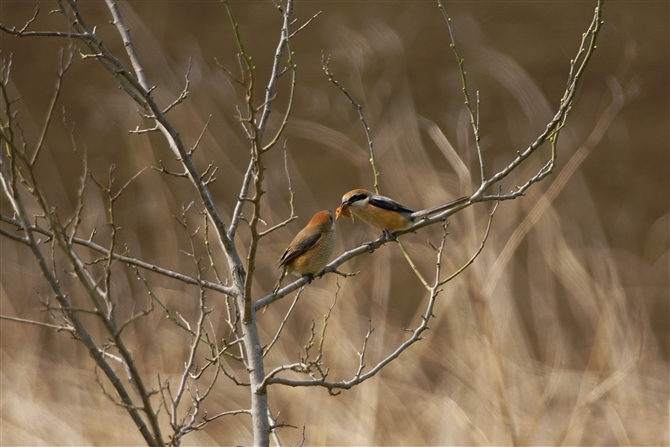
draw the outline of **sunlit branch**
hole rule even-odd
[[[398,238],[397,242],[405,258],[413,271],[424,286],[428,290],[430,290],[430,286],[424,278],[418,268],[414,262],[411,258],[403,243]]]
[[[438,287],[443,285],[450,281],[459,275],[472,264],[475,260],[481,253],[489,236],[493,218],[496,211],[500,202],[496,202],[494,207],[489,216],[487,227],[484,235],[482,239],[479,247],[472,257],[459,269],[451,275],[443,280],[439,280],[436,284]],[[439,259],[438,260],[437,265],[438,269],[438,273],[436,277],[439,279],[439,269],[441,264]],[[440,248],[439,253],[441,255],[443,249],[444,241]],[[438,258],[441,258],[439,255]]]
[[[67,294],[63,292],[60,282],[44,256],[34,236],[23,199],[13,180],[14,174],[10,172],[3,153],[0,160],[0,181],[3,190],[19,220],[20,226],[26,235],[28,245],[37,261],[40,269],[72,327],[76,338],[82,341],[91,355],[113,385],[115,390],[146,442],[151,446],[163,445],[155,439],[155,433],[151,433],[123,383],[119,379],[115,371],[105,360],[105,354],[98,347],[80,320],[76,312],[72,310]],[[20,158],[24,164],[23,173],[33,186],[29,191],[43,211],[45,218],[53,229],[53,243],[60,248],[86,292],[92,299],[98,310],[103,311],[99,298],[99,290],[70,244],[45,198],[41,193],[32,169],[24,152],[13,151],[10,156]],[[148,395],[134,366],[129,352],[117,337],[118,333],[113,322],[100,311],[98,315],[107,329],[122,357],[124,366],[131,377],[131,382],[142,397],[148,400]],[[7,141],[7,147],[14,147],[13,142]],[[3,138],[7,138],[7,134],[3,132]],[[17,169],[13,164],[10,169]],[[2,89],[7,86],[3,82]]]
[[[171,400],[172,407],[170,423],[175,433],[174,435],[177,439],[183,437],[194,423],[200,408],[201,399],[197,397],[198,389],[196,381],[196,396],[192,396],[192,406],[184,417],[182,421],[178,421],[177,415],[179,406],[183,395],[189,386],[188,380],[194,367],[196,354],[202,337],[204,336],[207,340],[208,336],[203,335],[205,320],[209,312],[206,306],[206,296],[204,288],[199,286],[198,319],[195,325],[187,359],[184,364],[182,373],[174,396]],[[187,254],[192,260],[197,273],[197,277],[200,283],[202,269],[200,265],[201,259],[197,256],[195,242],[197,231],[189,234],[189,238],[191,247],[191,252]],[[186,231],[188,231],[186,213],[187,209],[185,208],[182,213],[182,220]],[[217,375],[219,370],[217,367]]]
[[[19,323],[24,324],[39,326],[51,329],[55,329],[57,331],[66,331],[72,333],[76,333],[76,331],[73,327],[64,325],[57,325],[51,324],[30,320],[15,317],[0,315],[0,319]]]
[[[334,84],[349,100],[356,109],[360,120],[363,125],[368,145],[370,156],[369,160],[373,171],[375,192],[379,194],[379,178],[380,174],[377,168],[373,145],[373,141],[371,135],[371,131],[367,123],[361,106],[353,97],[334,77],[334,76],[330,70],[329,61],[330,63],[330,56],[326,57],[322,52],[321,62],[322,60],[322,67],[330,82]]]
[[[289,39],[291,39],[298,33],[304,29],[315,19],[323,12],[319,11],[316,13],[301,26],[294,31],[290,34]]]
[[[122,19],[114,0],[106,0],[107,5],[113,17],[113,23],[116,27],[124,43],[124,47],[131,61],[135,75],[129,72],[117,58],[113,56],[100,40],[94,35],[88,40],[83,41],[94,52],[103,55],[99,59],[103,64],[119,81],[126,92],[143,108],[148,111],[165,137],[172,151],[187,170],[189,178],[198,191],[207,212],[215,226],[221,245],[230,265],[231,271],[235,271],[234,280],[237,286],[241,285],[244,274],[243,266],[232,241],[228,238],[225,224],[216,209],[213,198],[204,180],[199,176],[198,171],[194,164],[177,131],[165,117],[161,109],[156,103],[151,93],[153,89],[148,83],[142,67],[135,51],[129,32]],[[75,0],[67,0],[76,18],[70,18],[71,26],[84,29],[88,34],[92,34],[80,13]]]
[[[129,265],[137,267],[192,285],[196,285],[200,284],[204,287],[227,295],[233,295],[235,290],[231,287],[211,282],[203,279],[199,282],[196,278],[166,269],[150,263],[114,252],[110,253],[108,249],[87,239],[75,237],[71,239],[73,244],[81,245],[91,249],[107,257],[111,256],[113,259]],[[54,237],[53,231],[34,225],[29,225],[30,231],[47,236],[49,239]],[[23,230],[24,228],[21,222],[17,220],[4,215],[0,215],[0,221],[6,222],[15,226],[17,230]],[[28,239],[17,236],[4,230],[0,229],[0,234],[26,244],[30,243]]]
[[[360,372],[360,366],[358,371],[350,380],[336,381],[327,381],[327,373],[321,377],[301,380],[299,379],[289,379],[277,376],[282,372],[288,370],[293,370],[297,372],[307,369],[309,365],[302,363],[297,363],[289,365],[283,365],[269,373],[263,383],[265,387],[273,384],[277,384],[294,387],[303,386],[317,386],[326,388],[331,392],[338,389],[349,389],[373,377],[388,364],[400,356],[405,350],[418,341],[422,339],[421,334],[428,329],[428,322],[432,316],[433,309],[436,298],[439,293],[439,289],[434,288],[429,299],[426,311],[422,317],[422,322],[417,328],[413,330],[409,339],[402,343],[390,354],[365,373]],[[373,332],[370,329],[366,338]],[[364,359],[361,355],[361,363]]]
[[[568,160],[564,167],[558,174],[540,201],[536,203],[524,219],[516,227],[498,256],[484,285],[481,292],[483,296],[488,296],[497,283],[504,270],[504,266],[510,262],[512,255],[522,241],[566,185],[590,152],[603,137],[614,119],[622,109],[626,102],[636,96],[639,86],[634,81],[624,92],[617,80],[612,78],[608,83],[612,93],[612,101],[605,106],[604,100],[601,106],[604,110],[598,118],[593,130],[586,140]]]
[[[522,152],[506,167],[487,180],[483,181],[478,189],[472,196],[472,202],[488,200],[502,200],[515,197],[521,194],[514,194],[510,197],[500,196],[485,196],[484,192],[493,185],[503,179],[547,141],[556,141],[559,132],[564,124],[572,104],[578,83],[596,47],[596,40],[602,24],[601,18],[603,1],[599,0],[595,10],[593,19],[582,39],[576,58],[571,61],[571,66],[568,78],[568,84],[558,110],[552,119],[547,125],[545,131],[538,136],[535,141]],[[462,78],[463,90],[477,144],[479,144],[479,119],[470,104],[469,94],[467,88],[466,73],[463,66],[463,60],[460,56],[456,47],[451,21],[442,5],[442,1],[438,0],[438,5],[442,11],[448,26],[452,42],[451,46],[457,58]],[[550,174],[554,164],[550,162],[522,187],[526,188]],[[480,158],[480,169],[483,179],[485,179],[483,161],[481,157],[481,150],[478,146],[478,154]],[[555,156],[555,151],[551,154]]]
[[[219,285],[223,285],[224,284],[214,260],[214,256],[211,249],[211,245],[209,239],[209,220],[205,214],[204,217],[203,222],[205,230],[204,233],[204,242],[210,264],[210,267],[212,270]],[[203,284],[203,287],[206,287],[202,281],[200,284]]]
[[[206,424],[220,418],[227,416],[233,416],[243,414],[251,415],[251,410],[235,410],[222,412],[210,417],[207,414],[207,412],[205,409],[203,419],[199,424],[194,424],[191,430],[195,431],[203,429]]]
[[[263,350],[263,356],[265,357],[269,352],[278,340],[285,326],[285,325],[293,311],[298,301],[301,294],[304,289],[300,289],[296,295],[293,301],[281,323],[275,335],[271,341]]]
[[[44,144],[51,120],[60,94],[64,76],[72,64],[74,53],[72,49],[69,50],[66,58],[67,59],[63,60],[63,51],[61,48],[61,66],[58,72],[56,88],[53,95],[39,139],[34,152],[29,162],[30,165],[34,165],[41,150]]]
[[[276,54],[272,80],[276,83],[277,79],[283,74],[283,71],[279,71],[279,64],[281,61],[282,49],[285,45],[288,55],[288,64],[292,74],[287,109],[278,130],[277,130],[273,139],[263,147],[262,151],[270,150],[279,140],[287,125],[293,105],[296,85],[297,67],[294,60],[290,42],[292,35],[289,35],[289,27],[290,15],[292,11],[292,1],[287,1],[287,11],[284,15],[284,25],[282,29],[282,37],[279,43]],[[266,96],[266,101],[263,114],[261,118],[261,125],[265,125],[269,116],[272,97]],[[271,80],[266,89],[266,95],[270,92],[274,91],[275,87]],[[261,138],[264,133],[264,128],[261,127]],[[315,16],[303,26],[307,26]]]
[[[178,97],[161,112],[166,115],[172,108],[182,103],[187,97],[189,93],[190,79],[189,80],[190,73],[192,66],[192,58],[189,58],[189,62],[186,74],[185,75],[185,83],[184,88]]]
[[[210,123],[212,115],[210,114],[202,130],[193,146],[189,151],[189,155],[192,155],[198,147]],[[211,180],[206,183],[211,183]],[[204,175],[200,177],[203,179]]]
[[[284,144],[284,161],[285,171],[287,176],[288,182],[288,190],[290,194],[289,204],[290,206],[290,216],[282,222],[264,231],[259,233],[259,237],[261,238],[267,235],[276,230],[285,226],[299,217],[295,215],[294,201],[295,191],[293,190],[291,178],[290,173],[288,167],[288,157],[286,147],[286,141]]]
[[[480,142],[480,138],[479,117],[478,113],[479,109],[479,93],[477,90],[477,95],[476,112],[472,107],[467,85],[467,74],[464,65],[464,60],[459,54],[456,44],[455,35],[452,26],[451,18],[448,15],[442,3],[442,0],[437,0],[439,9],[441,10],[447,24],[451,40],[450,48],[452,49],[457,59],[461,76],[462,90],[465,101],[465,105],[468,111],[473,134],[475,139],[475,143],[480,163],[480,174],[482,184],[485,180],[485,173]]]

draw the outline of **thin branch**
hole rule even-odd
[[[322,67],[330,82],[334,84],[349,100],[357,110],[360,120],[363,125],[367,141],[370,154],[370,163],[373,171],[375,192],[379,194],[379,178],[380,174],[377,168],[376,163],[371,132],[363,114],[362,107],[353,97],[334,77],[330,69],[329,63],[330,61],[330,55],[326,58],[322,52],[321,62],[322,60]]]
[[[237,202],[233,211],[231,222],[227,235],[230,240],[234,240],[236,235],[237,230],[240,221],[243,217],[243,209],[244,203],[248,200],[247,196],[253,175],[254,167],[254,162],[252,159],[248,165],[247,169],[243,178]]]
[[[465,101],[465,105],[469,113],[471,126],[475,140],[475,143],[480,160],[480,168],[481,182],[484,183],[485,177],[484,165],[481,156],[482,151],[480,143],[479,112],[479,93],[477,90],[477,103],[476,105],[477,113],[472,107],[467,86],[467,78],[464,63],[464,59],[460,57],[456,44],[455,35],[452,26],[451,18],[448,15],[442,3],[442,0],[437,0],[439,9],[440,9],[446,21],[448,28],[451,40],[450,48],[452,49],[457,59],[461,76],[462,86],[462,90]]]
[[[263,153],[264,152],[269,150],[277,144],[287,125],[293,105],[295,94],[297,71],[297,66],[294,61],[290,43],[290,38],[288,35],[288,26],[285,20],[285,26],[282,31],[284,40],[283,44],[286,46],[289,56],[287,69],[291,70],[292,76],[287,108],[281,123],[272,140],[262,148]],[[261,124],[264,124],[267,120],[268,115],[263,115],[261,119]],[[278,79],[285,71],[277,72],[274,79]],[[264,104],[264,111],[269,109],[270,104]],[[266,102],[272,101],[272,98],[267,98]],[[267,92],[271,88],[270,83],[267,88]],[[260,128],[262,137],[264,129]],[[289,6],[292,10],[292,5],[290,1]],[[262,120],[265,118],[265,122]],[[278,61],[277,57],[275,60]]]
[[[282,321],[275,335],[271,341],[263,350],[263,357],[265,357],[269,352],[278,340],[283,330],[285,325],[293,311],[295,307],[304,288],[301,288],[296,294],[294,299],[290,307]]]
[[[305,28],[316,18],[323,12],[319,11],[315,14],[309,19],[301,26],[292,33],[290,34],[289,39],[293,39],[294,36]]]
[[[494,207],[489,216],[487,227],[484,235],[482,239],[479,247],[473,256],[459,269],[451,275],[443,280],[438,281],[436,285],[439,287],[445,284],[453,279],[457,276],[461,274],[464,270],[470,266],[481,253],[489,236],[490,231],[492,224],[492,220],[500,202],[496,202]],[[440,263],[438,259],[438,270],[440,265]],[[437,277],[439,280],[439,270]],[[440,252],[441,253],[443,247],[441,247]]]
[[[141,268],[192,285],[198,285],[230,296],[234,295],[234,291],[231,287],[215,283],[205,280],[199,280],[196,278],[163,268],[156,265],[114,252],[110,253],[108,249],[87,239],[74,237],[72,243],[84,246],[102,254],[106,257],[111,256],[113,259],[129,265]],[[36,233],[42,234],[50,238],[54,238],[54,233],[50,230],[45,229],[34,225],[29,225],[29,230]],[[0,221],[14,225],[19,230],[24,230],[23,225],[17,220],[0,214]],[[17,236],[10,233],[4,230],[0,229],[0,234],[6,237],[10,237],[26,244],[26,240],[22,238],[17,239]]]
[[[159,168],[155,167],[151,167],[157,171],[174,177],[183,178],[189,178],[188,171],[180,172],[175,172],[167,169],[164,165],[161,159],[160,161],[158,162],[160,166]]]
[[[205,409],[202,422],[194,425],[191,429],[193,431],[201,430],[206,424],[222,417],[229,416],[234,416],[240,414],[246,414],[251,415],[251,410],[245,410],[235,410],[222,412],[210,417],[207,415],[207,411]]]
[[[411,258],[404,245],[398,238],[397,242],[405,258],[413,271],[424,286],[429,291],[431,287],[421,274],[417,267]]]
[[[172,416],[170,422],[172,427],[175,432],[175,438],[180,439],[188,431],[188,427],[192,426],[199,410],[201,400],[194,398],[192,407],[190,421],[181,423],[177,421],[177,414],[181,399],[188,386],[188,379],[194,366],[196,353],[203,335],[205,318],[209,312],[206,307],[206,299],[205,290],[199,286],[198,320],[195,325],[189,351],[188,358],[184,365],[183,371],[180,378],[175,397],[171,398],[172,406]],[[192,259],[199,279],[202,270],[200,266],[201,259],[197,257],[195,243],[197,231],[189,235],[191,247],[191,253],[188,254]],[[186,226],[186,214],[187,208],[183,208],[182,219]]]
[[[550,186],[542,198],[533,207],[523,220],[517,226],[510,236],[495,262],[481,290],[482,296],[488,296],[496,286],[505,269],[504,266],[509,263],[515,250],[551,204],[556,198],[592,150],[603,137],[616,116],[622,109],[628,100],[632,99],[635,95],[637,90],[636,83],[630,85],[625,94],[622,90],[617,80],[612,78],[608,84],[612,92],[612,98],[610,103],[605,105],[605,100],[601,106],[605,109],[598,118],[593,130],[586,140],[569,159]]]
[[[63,60],[63,51],[61,48],[61,67],[58,73],[55,90],[48,110],[46,116],[45,122],[44,124],[34,152],[29,162],[30,165],[34,165],[46,138],[47,133],[55,108],[57,102],[60,95],[64,76],[71,66],[72,64],[74,54],[74,50],[70,48],[66,60]]]
[[[211,245],[209,239],[209,221],[206,215],[204,217],[204,229],[205,227],[204,240],[205,246],[208,256],[210,262],[210,266],[213,271],[218,284],[223,285],[224,284],[220,275],[218,269],[214,260],[214,256],[211,249]],[[202,282],[200,283],[204,286]]]
[[[202,138],[204,135],[210,123],[212,115],[210,114],[205,124],[194,145],[189,152],[189,155],[193,154],[198,147]]]
[[[158,443],[150,431],[135,405],[125,386],[120,380],[114,369],[105,361],[105,356],[95,343],[76,313],[72,309],[67,295],[63,292],[61,284],[46,260],[38,245],[30,223],[22,195],[16,188],[4,159],[0,165],[0,183],[16,214],[20,219],[20,224],[29,241],[29,246],[38,263],[40,269],[47,282],[54,293],[59,304],[74,328],[75,337],[83,343],[95,361],[97,366],[101,368],[113,385],[116,392],[145,440],[149,445],[157,447],[163,443]],[[9,150],[11,155],[21,158],[26,168],[24,172],[28,179],[35,187],[29,191],[38,203],[50,225],[54,229],[53,236],[54,246],[58,246],[66,256],[77,277],[88,295],[93,298],[99,293],[85,267],[72,248],[51,209],[47,201],[41,193],[34,176],[32,168],[29,164],[24,152],[18,152]],[[115,344],[124,357],[132,362],[132,358],[120,340],[114,339]],[[132,370],[134,386],[140,386],[148,400],[148,395],[143,388],[136,370]],[[113,323],[106,318],[101,318],[111,336],[116,333]],[[15,145],[7,143],[7,148]],[[3,138],[7,138],[4,131]]]
[[[185,75],[185,84],[184,88],[178,97],[169,105],[162,111],[164,115],[168,113],[171,109],[177,105],[182,103],[187,97],[189,93],[190,79],[189,80],[190,73],[192,66],[192,59],[190,56],[187,71]]]
[[[148,133],[159,132],[160,130],[158,126],[155,126],[151,128],[140,129],[137,125],[136,129],[132,129],[128,131],[128,133],[140,135],[141,134]]]
[[[35,12],[32,18],[29,19],[21,29],[16,32],[20,33],[24,33],[32,23],[36,20],[38,15],[40,11],[39,5],[37,5],[36,8]],[[14,28],[13,26],[12,30],[16,30],[15,26]],[[1,29],[5,30],[4,26],[3,28],[0,28]]]
[[[277,368],[268,374],[262,385],[267,386],[273,384],[277,384],[294,387],[303,386],[317,386],[326,388],[331,392],[336,389],[349,389],[369,379],[374,376],[388,364],[400,356],[405,350],[418,341],[422,339],[421,334],[428,329],[428,322],[433,315],[433,309],[436,298],[440,291],[438,288],[433,288],[426,310],[423,315],[421,324],[413,331],[409,339],[402,343],[390,354],[365,373],[361,373],[362,369],[359,363],[359,371],[350,380],[334,381],[327,381],[327,373],[319,378],[312,378],[303,380],[295,379],[289,379],[276,376],[284,370],[299,370],[306,368],[307,365],[301,363],[289,365],[283,365]],[[366,337],[370,336],[373,330],[368,330]],[[363,357],[361,356],[361,363],[363,363]]]
[[[284,143],[284,166],[288,181],[288,188],[290,195],[290,199],[289,201],[291,213],[289,218],[278,224],[258,234],[260,239],[261,238],[267,235],[276,230],[285,226],[299,217],[295,214],[294,201],[295,191],[293,190],[291,176],[288,167],[288,156],[286,148],[286,140]]]
[[[91,37],[86,33],[63,32],[55,31],[21,31],[16,29],[15,27],[9,28],[1,24],[0,25],[0,30],[21,37],[59,37],[76,38],[85,39]]]
[[[583,37],[575,59],[571,60],[567,86],[559,107],[555,115],[547,125],[545,130],[523,152],[519,152],[517,157],[506,167],[481,184],[477,191],[472,196],[472,202],[508,199],[504,197],[492,196],[485,196],[484,192],[493,185],[503,179],[547,141],[555,141],[566,120],[572,104],[578,84],[591,57],[596,47],[596,40],[603,23],[601,20],[603,0],[599,0],[594,13],[592,21]],[[467,81],[463,64],[463,60],[458,53],[450,20],[442,4],[442,0],[438,0],[438,5],[442,11],[448,26],[452,42],[451,46],[457,58],[462,77],[463,90],[476,139],[479,139],[479,120],[472,108],[467,90]],[[554,167],[543,169],[528,183],[527,187],[547,176]],[[480,172],[484,174],[483,162],[480,154]],[[511,199],[519,195],[515,194]]]
[[[283,21],[280,38],[275,53],[269,81],[265,89],[265,99],[262,113],[258,123],[258,143],[262,141],[265,130],[272,108],[272,97],[274,96],[277,82],[279,77],[281,61],[283,55],[284,47],[288,49],[289,64],[292,68],[293,75],[287,111],[278,131],[272,141],[262,149],[267,150],[271,148],[278,140],[286,125],[293,101],[295,85],[296,67],[293,61],[293,56],[290,50],[290,37],[289,33],[290,21],[293,9],[293,0],[287,0],[282,12]]]
[[[359,360],[359,366],[357,371],[355,375],[356,378],[360,378],[363,371],[365,367],[365,355],[367,351],[368,342],[374,330],[371,319],[368,320],[369,325],[368,330],[364,338],[363,343],[362,349],[358,352]]]
[[[0,315],[0,319],[25,324],[39,326],[44,327],[58,331],[66,331],[74,334],[77,331],[73,327],[64,325],[57,325],[51,324],[30,320],[2,315]]]

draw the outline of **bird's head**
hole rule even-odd
[[[354,189],[343,195],[341,203],[336,212],[336,217],[343,216],[353,219],[350,208],[362,208],[368,203],[372,193],[369,191],[362,189]]]
[[[317,228],[322,231],[332,231],[334,228],[334,221],[332,213],[330,210],[324,210],[316,213],[311,219],[308,224],[308,227],[313,228]]]

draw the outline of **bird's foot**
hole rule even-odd
[[[380,237],[380,239],[384,239],[388,241],[396,241],[397,239],[396,234],[387,229],[384,229],[382,234]]]

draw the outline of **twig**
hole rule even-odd
[[[451,40],[450,47],[453,51],[458,63],[461,76],[462,86],[462,91],[464,95],[465,105],[469,113],[471,125],[480,162],[480,168],[481,182],[485,183],[485,173],[480,142],[479,115],[479,91],[476,92],[477,99],[476,108],[477,112],[472,108],[469,94],[467,86],[467,77],[464,65],[464,59],[460,57],[456,44],[455,35],[452,26],[451,18],[448,15],[442,3],[442,0],[437,0],[439,9],[441,10],[447,24]]]
[[[461,274],[464,270],[470,266],[481,253],[489,236],[490,231],[492,224],[492,220],[500,202],[496,202],[494,207],[489,216],[487,227],[485,231],[484,237],[482,239],[479,247],[473,256],[459,269],[451,275],[443,280],[438,281],[437,286],[441,286],[445,284],[453,279],[457,276]],[[438,274],[439,272],[440,261],[439,259],[437,264],[438,268]],[[440,247],[440,255],[443,248],[444,247]],[[439,273],[437,277],[439,279]]]
[[[199,283],[197,278],[196,278],[166,269],[153,264],[142,261],[138,259],[116,253],[117,252],[110,253],[108,249],[87,239],[74,237],[72,243],[84,246],[104,255],[106,257],[111,256],[114,260],[168,277],[181,281],[187,284],[194,285],[200,284],[204,287],[227,295],[234,295],[233,288],[221,284],[217,284],[203,279]],[[29,230],[36,233],[42,234],[50,238],[54,237],[54,232],[34,225],[29,225]],[[23,230],[26,228],[17,220],[4,215],[0,215],[0,221],[14,225],[18,229]],[[30,243],[28,239],[22,238],[0,229],[0,234],[26,244]]]
[[[322,67],[330,82],[334,84],[349,100],[357,110],[359,118],[363,125],[368,144],[370,156],[370,163],[373,171],[375,192],[379,194],[379,178],[380,174],[377,168],[376,163],[371,132],[363,114],[362,107],[353,97],[334,77],[329,66],[330,54],[327,59],[322,52],[321,62],[322,60]]]
[[[305,28],[316,18],[323,12],[319,11],[315,14],[309,19],[301,26],[292,33],[290,34],[289,39],[293,39],[294,36]]]
[[[428,290],[430,290],[430,286],[421,274],[417,267],[411,258],[411,257],[402,243],[399,238],[397,242],[405,258],[413,271],[424,286]]]
[[[296,295],[290,307],[282,321],[275,335],[272,340],[263,350],[263,357],[265,357],[269,352],[275,344],[279,338],[282,331],[288,319],[292,313],[298,301],[301,294],[304,289],[300,289]]]
[[[187,71],[185,75],[185,84],[184,88],[178,97],[169,105],[162,111],[164,115],[168,113],[172,108],[181,103],[185,100],[189,93],[189,89],[190,81],[189,77],[192,66],[192,59],[193,58],[189,57],[189,61]]]
[[[189,151],[189,155],[192,155],[198,147],[202,138],[204,135],[210,123],[212,115],[210,114],[203,128],[196,141],[194,145]]]
[[[0,315],[0,319],[10,321],[31,325],[39,326],[57,330],[58,331],[66,331],[72,333],[76,333],[76,331],[73,327],[62,325],[55,325],[41,322],[14,317],[2,315]]]
[[[63,51],[61,48],[61,66],[58,74],[56,86],[46,117],[39,139],[34,152],[29,162],[30,165],[34,165],[44,143],[55,108],[57,102],[60,95],[64,76],[71,66],[72,64],[74,54],[74,50],[70,47],[67,58],[63,62]],[[37,15],[37,10],[33,19],[34,20]]]

